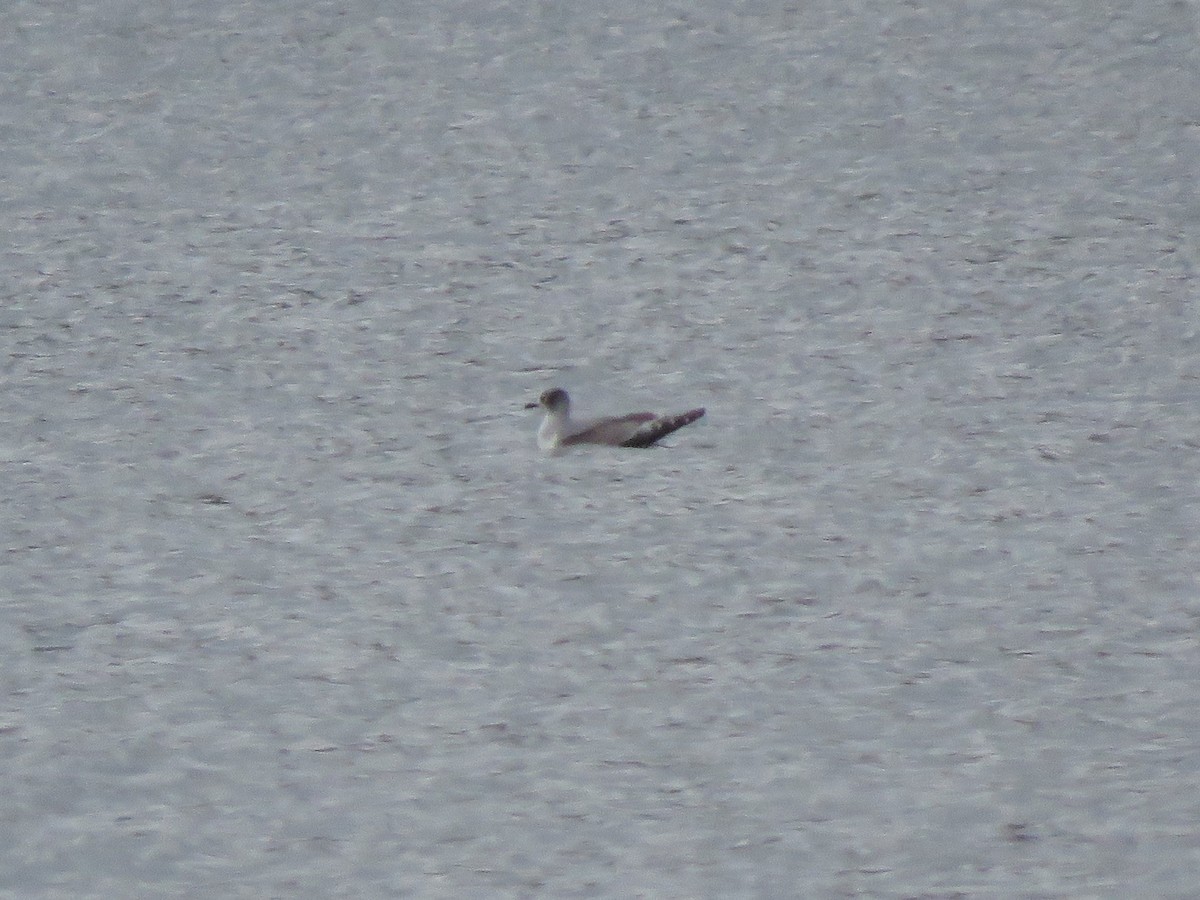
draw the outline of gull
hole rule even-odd
[[[538,402],[526,404],[527,409],[542,407],[547,412],[537,434],[539,449],[553,451],[566,446],[587,443],[646,449],[662,438],[704,416],[706,410],[698,408],[680,414],[660,416],[653,413],[645,412],[581,421],[573,420],[570,415],[570,399],[566,391],[560,388],[553,388],[542,392]]]

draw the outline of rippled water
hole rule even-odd
[[[16,5],[0,42],[3,242],[0,628],[1,890],[21,896],[1189,897],[1200,865],[1198,592],[1200,401],[1196,299],[1200,94],[1197,12],[1191,3],[807,3],[792,7],[438,3],[259,3]],[[709,415],[651,452],[598,449],[540,458],[525,401],[560,383],[585,413],[706,406]]]

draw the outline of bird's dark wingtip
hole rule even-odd
[[[620,445],[629,448],[648,448],[660,439],[701,418],[706,413],[702,407],[674,416],[662,417],[637,432],[630,438]]]

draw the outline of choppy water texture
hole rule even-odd
[[[2,172],[0,700],[0,891],[16,896],[1108,897],[1193,896],[1200,859],[1198,590],[1200,41],[1193,3],[1086,0],[757,4],[281,2],[138,3],[10,4],[0,36]],[[551,384],[569,387],[582,414],[708,407],[708,416],[652,452],[596,449],[543,459],[525,403]]]

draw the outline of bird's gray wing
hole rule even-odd
[[[653,422],[657,417],[651,413],[643,412],[624,416],[599,419],[585,424],[577,431],[563,439],[563,445],[586,443],[604,444],[614,446],[621,446],[635,435],[646,423]]]

